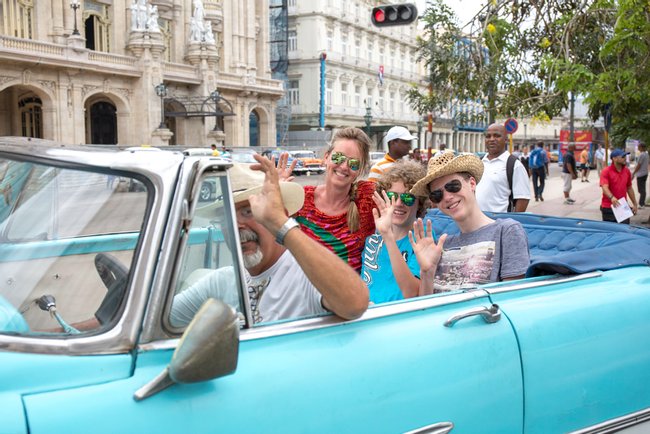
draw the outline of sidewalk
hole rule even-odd
[[[579,178],[573,181],[570,195],[576,202],[572,205],[564,204],[564,196],[562,190],[561,167],[556,163],[551,163],[550,169],[550,177],[547,178],[543,195],[544,202],[535,202],[531,180],[531,200],[526,212],[552,216],[558,216],[601,221],[600,203],[602,194],[599,184],[598,173],[594,170],[589,173],[589,182],[581,182]],[[638,210],[638,214],[631,218],[631,224],[648,227],[648,224],[644,224],[650,217],[650,205]],[[635,196],[638,202],[638,193],[636,189],[636,181],[632,180]]]

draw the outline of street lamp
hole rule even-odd
[[[369,137],[370,133],[370,127],[373,119],[372,114],[372,110],[370,106],[369,102],[366,102],[366,114],[364,115],[364,119],[366,127],[366,133]]]
[[[215,106],[215,125],[213,129],[213,131],[220,131],[220,129],[218,123],[218,115],[219,111],[218,102],[221,98],[220,93],[216,90],[215,90],[210,93],[210,98],[213,102]]]
[[[80,7],[80,5],[79,0],[70,0],[70,6],[74,11],[74,27],[72,35],[80,35],[77,24],[77,11]]]
[[[165,129],[166,127],[164,120],[165,115],[164,104],[164,99],[166,95],[167,97],[167,88],[165,84],[161,83],[156,86],[155,87],[156,94],[160,97],[161,103],[161,121],[159,127],[159,129]]]

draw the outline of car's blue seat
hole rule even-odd
[[[598,270],[606,270],[635,265],[650,265],[650,230],[643,228],[606,222],[547,216],[524,213],[485,213],[492,218],[511,218],[520,222],[526,230],[528,236],[531,264],[527,272],[527,277],[548,274],[575,274]],[[443,233],[458,233],[459,229],[453,220],[436,209],[431,209],[424,218],[432,220],[435,233],[439,235]]]

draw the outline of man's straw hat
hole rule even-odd
[[[263,187],[264,177],[264,173],[256,170],[252,170],[248,164],[234,163],[232,168],[229,169],[230,180],[233,193],[233,200],[235,204],[249,199],[251,195],[260,193]],[[280,186],[283,203],[289,215],[292,215],[302,208],[304,201],[304,192],[303,188],[300,184],[293,182],[280,182]],[[197,215],[212,217],[215,209],[223,205],[223,198],[218,198],[215,202],[197,209]]]

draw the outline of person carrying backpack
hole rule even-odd
[[[548,159],[547,155],[543,148],[544,144],[540,141],[536,145],[535,149],[530,153],[529,160],[529,166],[532,173],[533,186],[534,190],[535,201],[544,201],[542,194],[545,186],[545,182]]]

